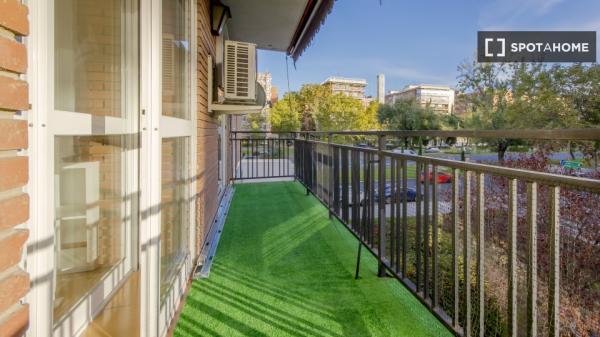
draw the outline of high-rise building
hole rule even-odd
[[[270,72],[260,72],[258,73],[257,74],[257,81],[263,88],[264,89],[267,103],[268,106],[271,100],[272,88],[272,76]]]
[[[377,101],[381,104],[385,103],[385,75],[383,74],[378,74],[377,77]]]
[[[367,85],[367,81],[364,79],[349,78],[341,77],[328,77],[321,85],[331,88],[331,89],[334,94],[341,93],[346,95],[352,97],[362,100],[364,100],[365,96],[365,89]]]
[[[422,84],[420,85],[410,85],[400,91],[390,91],[390,93],[385,96],[385,104],[392,104],[399,100],[405,99],[406,100],[413,99],[422,106],[427,106],[436,112],[444,114],[449,114],[453,112],[455,95],[454,90],[446,86],[439,86]]]

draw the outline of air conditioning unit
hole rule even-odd
[[[226,40],[224,46],[223,64],[224,72],[223,84],[224,94],[225,101],[256,101],[257,97],[257,89],[256,91],[257,82],[256,45],[251,43]]]

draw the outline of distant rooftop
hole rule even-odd
[[[402,91],[405,91],[415,89],[433,89],[448,90],[452,89],[448,86],[439,85],[423,84],[420,84],[416,85],[409,85],[405,87]]]
[[[365,79],[355,78],[339,77],[333,76],[335,77],[329,77],[321,84],[334,83],[338,83],[357,84],[366,86],[367,84],[367,80]]]
[[[453,89],[448,86],[439,85],[423,84],[420,84],[416,85],[409,85],[405,86],[402,90],[391,90],[386,94],[388,95],[392,95],[401,93],[409,91],[416,89],[428,89],[447,90],[451,90]]]

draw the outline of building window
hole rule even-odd
[[[122,35],[125,29],[122,25],[121,6],[124,1],[118,0],[97,1],[91,0],[55,0],[55,33],[54,37],[55,53],[55,110],[72,111],[96,115],[120,117],[122,114],[123,60],[122,56],[125,48],[122,42]]]
[[[127,179],[126,170],[124,139],[120,136],[58,136],[55,140],[55,238],[56,283],[54,301],[54,317],[59,319],[113,267],[120,263],[125,256],[125,225],[122,219],[126,217],[122,199],[126,194]]]
[[[133,0],[54,0],[54,43],[54,108],[49,114],[49,136],[52,180],[48,202],[54,208],[54,276],[52,302],[54,326],[68,326],[73,331],[77,331],[89,317],[70,312],[96,312],[117,287],[132,271],[136,252],[133,241],[137,234],[137,191],[137,157],[138,65],[137,8]]]
[[[190,31],[190,22],[189,17],[190,9],[188,0],[162,0],[162,7],[162,115],[173,117],[186,119],[190,118],[189,100],[190,94]]]
[[[190,174],[190,137],[186,135],[184,130],[175,128],[169,131],[169,138],[162,138],[161,158],[161,222],[160,245],[160,299],[161,307],[165,304],[171,290],[175,284],[184,261],[189,252],[190,212],[189,202],[190,194],[189,187],[191,183]],[[191,91],[190,38],[191,28],[190,17],[191,9],[189,0],[162,0],[162,117],[161,124],[166,123],[162,128],[166,134],[167,120],[191,120]]]
[[[188,137],[179,137],[175,138],[162,138],[162,160],[161,175],[162,179],[161,200],[161,223],[160,246],[160,292],[161,304],[163,304],[169,290],[176,278],[179,270],[188,252],[189,228],[189,214],[188,201],[189,191],[188,187],[189,151]]]

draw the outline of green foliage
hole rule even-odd
[[[558,65],[548,66],[544,64],[532,63],[504,64],[480,63],[474,62],[459,65],[459,90],[466,93],[475,110],[471,116],[465,120],[465,127],[472,129],[494,130],[503,129],[540,129],[594,127],[600,125],[600,68],[597,64],[586,66],[579,64],[568,66]],[[497,146],[499,159],[503,160],[504,153],[510,145],[518,145],[514,140],[495,139],[487,141]],[[594,150],[581,149],[586,153]],[[572,144],[574,148],[583,144]]]
[[[299,92],[289,93],[281,100],[276,103],[271,110],[270,119],[273,130],[280,131],[305,130],[310,131],[373,130],[379,129],[379,124],[376,118],[377,104],[373,103],[366,108],[360,100],[341,94],[333,94],[329,88],[314,84],[308,84],[301,87]]]
[[[262,114],[262,112],[258,113],[252,113],[247,115],[246,118],[246,128],[255,131],[265,130],[266,119],[267,121],[266,116]]]
[[[294,94],[286,93],[283,99],[276,102],[271,109],[269,115],[271,126],[272,131],[296,131],[300,129],[300,120],[299,115],[297,110],[292,109],[294,102]]]
[[[377,115],[380,123],[390,130],[435,130],[440,129],[440,117],[433,110],[428,107],[423,107],[413,99],[409,100],[399,100],[392,104],[384,104],[379,107]]]

